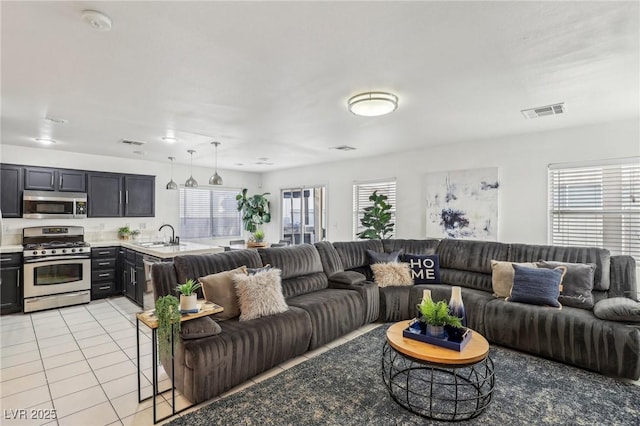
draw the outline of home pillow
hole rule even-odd
[[[613,298],[604,299],[596,303],[593,309],[594,315],[599,318],[605,320],[634,323],[640,323],[640,303],[625,297],[615,297]]]
[[[439,257],[437,254],[429,255],[403,254],[402,261],[408,263],[410,268],[414,284],[441,284],[439,262]]]
[[[254,275],[236,274],[233,276],[239,302],[240,310],[240,321],[245,321],[284,312],[288,310],[288,306],[285,301],[282,291],[281,280],[281,269],[273,268],[269,270],[258,272]]]
[[[558,300],[562,278],[566,268],[561,266],[554,269],[534,268],[524,267],[514,263],[514,280],[511,294],[506,300],[513,302],[517,302],[529,304],[550,306],[560,308],[562,307]]]
[[[389,253],[383,253],[370,250],[366,250],[369,260],[370,264],[382,263],[399,262],[399,256],[402,254],[403,250],[400,250]]]
[[[530,268],[537,268],[537,263],[516,263],[501,261],[491,260],[493,296],[501,298],[509,297],[513,285],[514,275],[514,270],[513,265],[517,265]]]
[[[413,285],[413,280],[411,275],[411,271],[407,263],[396,262],[394,263],[377,263],[370,265],[374,275],[374,280],[378,285],[380,287],[392,286]]]
[[[343,284],[352,285],[363,283],[367,279],[363,274],[353,271],[340,271],[330,276],[329,280]]]
[[[561,266],[565,266],[567,271],[562,281],[562,289],[559,300],[562,305],[585,309],[592,309],[594,305],[594,301],[592,293],[596,268],[596,264],[592,263],[570,263],[546,261],[539,261],[537,267],[552,269]]]
[[[181,325],[180,336],[185,340],[195,339],[213,336],[221,333],[222,329],[215,321],[208,317],[202,317],[182,322]]]
[[[236,317],[240,315],[240,308],[235,288],[233,277],[237,274],[247,274],[247,268],[243,266],[238,268],[199,278],[205,299],[209,301],[217,304],[223,307],[224,311],[213,315],[216,320],[224,320]]]

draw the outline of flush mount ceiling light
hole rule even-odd
[[[178,189],[178,185],[173,181],[173,162],[175,158],[176,157],[168,157],[168,158],[171,162],[171,179],[168,184],[167,182],[166,189],[169,190],[176,190]]]
[[[40,143],[44,145],[51,145],[56,143],[56,141],[52,139],[44,138],[36,138],[35,141]]]
[[[111,19],[107,16],[100,12],[92,10],[83,10],[82,13],[82,19],[91,26],[94,30],[99,31],[110,31],[112,26]]]
[[[194,150],[187,150],[188,154],[189,152],[191,156],[191,163],[190,176],[185,183],[185,187],[190,187],[195,188],[199,187],[197,181],[193,178],[192,174],[193,158],[193,153],[197,151]]]
[[[351,97],[348,101],[348,107],[351,112],[356,115],[370,117],[379,116],[391,113],[397,109],[398,105],[398,97],[392,93],[382,92],[366,92]]]
[[[212,142],[212,143],[215,147],[215,170],[214,175],[212,175],[209,179],[209,184],[212,185],[221,185],[223,184],[223,180],[217,171],[217,162],[218,156],[217,151],[220,144],[220,142]]]

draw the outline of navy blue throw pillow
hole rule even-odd
[[[414,281],[414,284],[440,284],[441,282],[439,263],[439,257],[437,254],[429,255],[424,255],[406,254],[402,256],[402,261],[408,263],[412,272],[412,277]]]
[[[390,253],[382,253],[370,250],[366,250],[369,260],[369,264],[380,263],[394,263],[399,261],[399,257],[402,253],[402,250],[395,251]]]
[[[560,293],[560,285],[562,281],[563,275],[566,270],[560,267],[554,269],[534,268],[523,267],[514,263],[514,281],[510,296],[506,299],[509,301],[529,304],[549,306],[561,308],[561,304],[558,301]]]

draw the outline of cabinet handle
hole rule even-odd
[[[98,265],[101,266],[108,266],[109,264],[109,262],[99,262]]]
[[[108,273],[102,273],[104,274],[100,274],[97,276],[102,277],[108,277],[111,275]]]
[[[61,174],[59,181],[59,187],[62,188],[63,186],[63,177]]]
[[[120,189],[119,194],[119,204],[122,204],[122,192]]]
[[[100,255],[105,255],[109,254],[109,251],[101,251],[97,253]]]
[[[107,290],[111,288],[111,286],[103,286],[98,288],[100,289],[98,290]]]
[[[125,193],[125,203],[127,204],[129,203],[128,190],[126,190]]]
[[[11,257],[8,257],[4,258],[0,258],[0,261],[3,262],[8,262],[12,260],[12,258]]]
[[[54,176],[52,172],[51,179],[51,184],[50,184],[52,188],[54,185]]]
[[[17,272],[17,288],[20,288],[21,274],[20,276],[21,272],[19,269]]]

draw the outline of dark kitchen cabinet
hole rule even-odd
[[[0,164],[0,185],[1,195],[0,208],[3,218],[18,218],[22,215],[23,169],[23,167],[5,164]]]
[[[35,167],[25,167],[24,172],[24,189],[31,190],[57,191],[70,192],[86,192],[86,172],[75,170]]]
[[[22,253],[7,253],[5,254],[0,254],[0,314],[8,314],[22,311],[22,301],[23,297],[22,290]]]
[[[123,175],[110,173],[97,173],[89,172],[88,177],[87,193],[88,199],[88,217],[119,217],[123,215],[122,188],[124,179]]]
[[[122,285],[124,295],[137,304],[142,307],[143,303],[144,273],[144,264],[142,261],[142,256],[134,251],[126,248],[120,251],[124,251],[122,265]],[[139,258],[139,262],[137,262],[137,258]]]
[[[89,172],[88,177],[88,217],[153,217],[155,213],[155,176],[135,175],[127,175],[108,173]]]
[[[91,264],[91,299],[93,300],[111,296],[117,294],[118,289],[117,282],[117,276],[116,263],[119,247],[105,247],[103,248],[91,248],[92,257]]]
[[[124,216],[131,217],[153,217],[155,210],[155,176],[127,175],[124,178],[125,201],[124,208]]]

